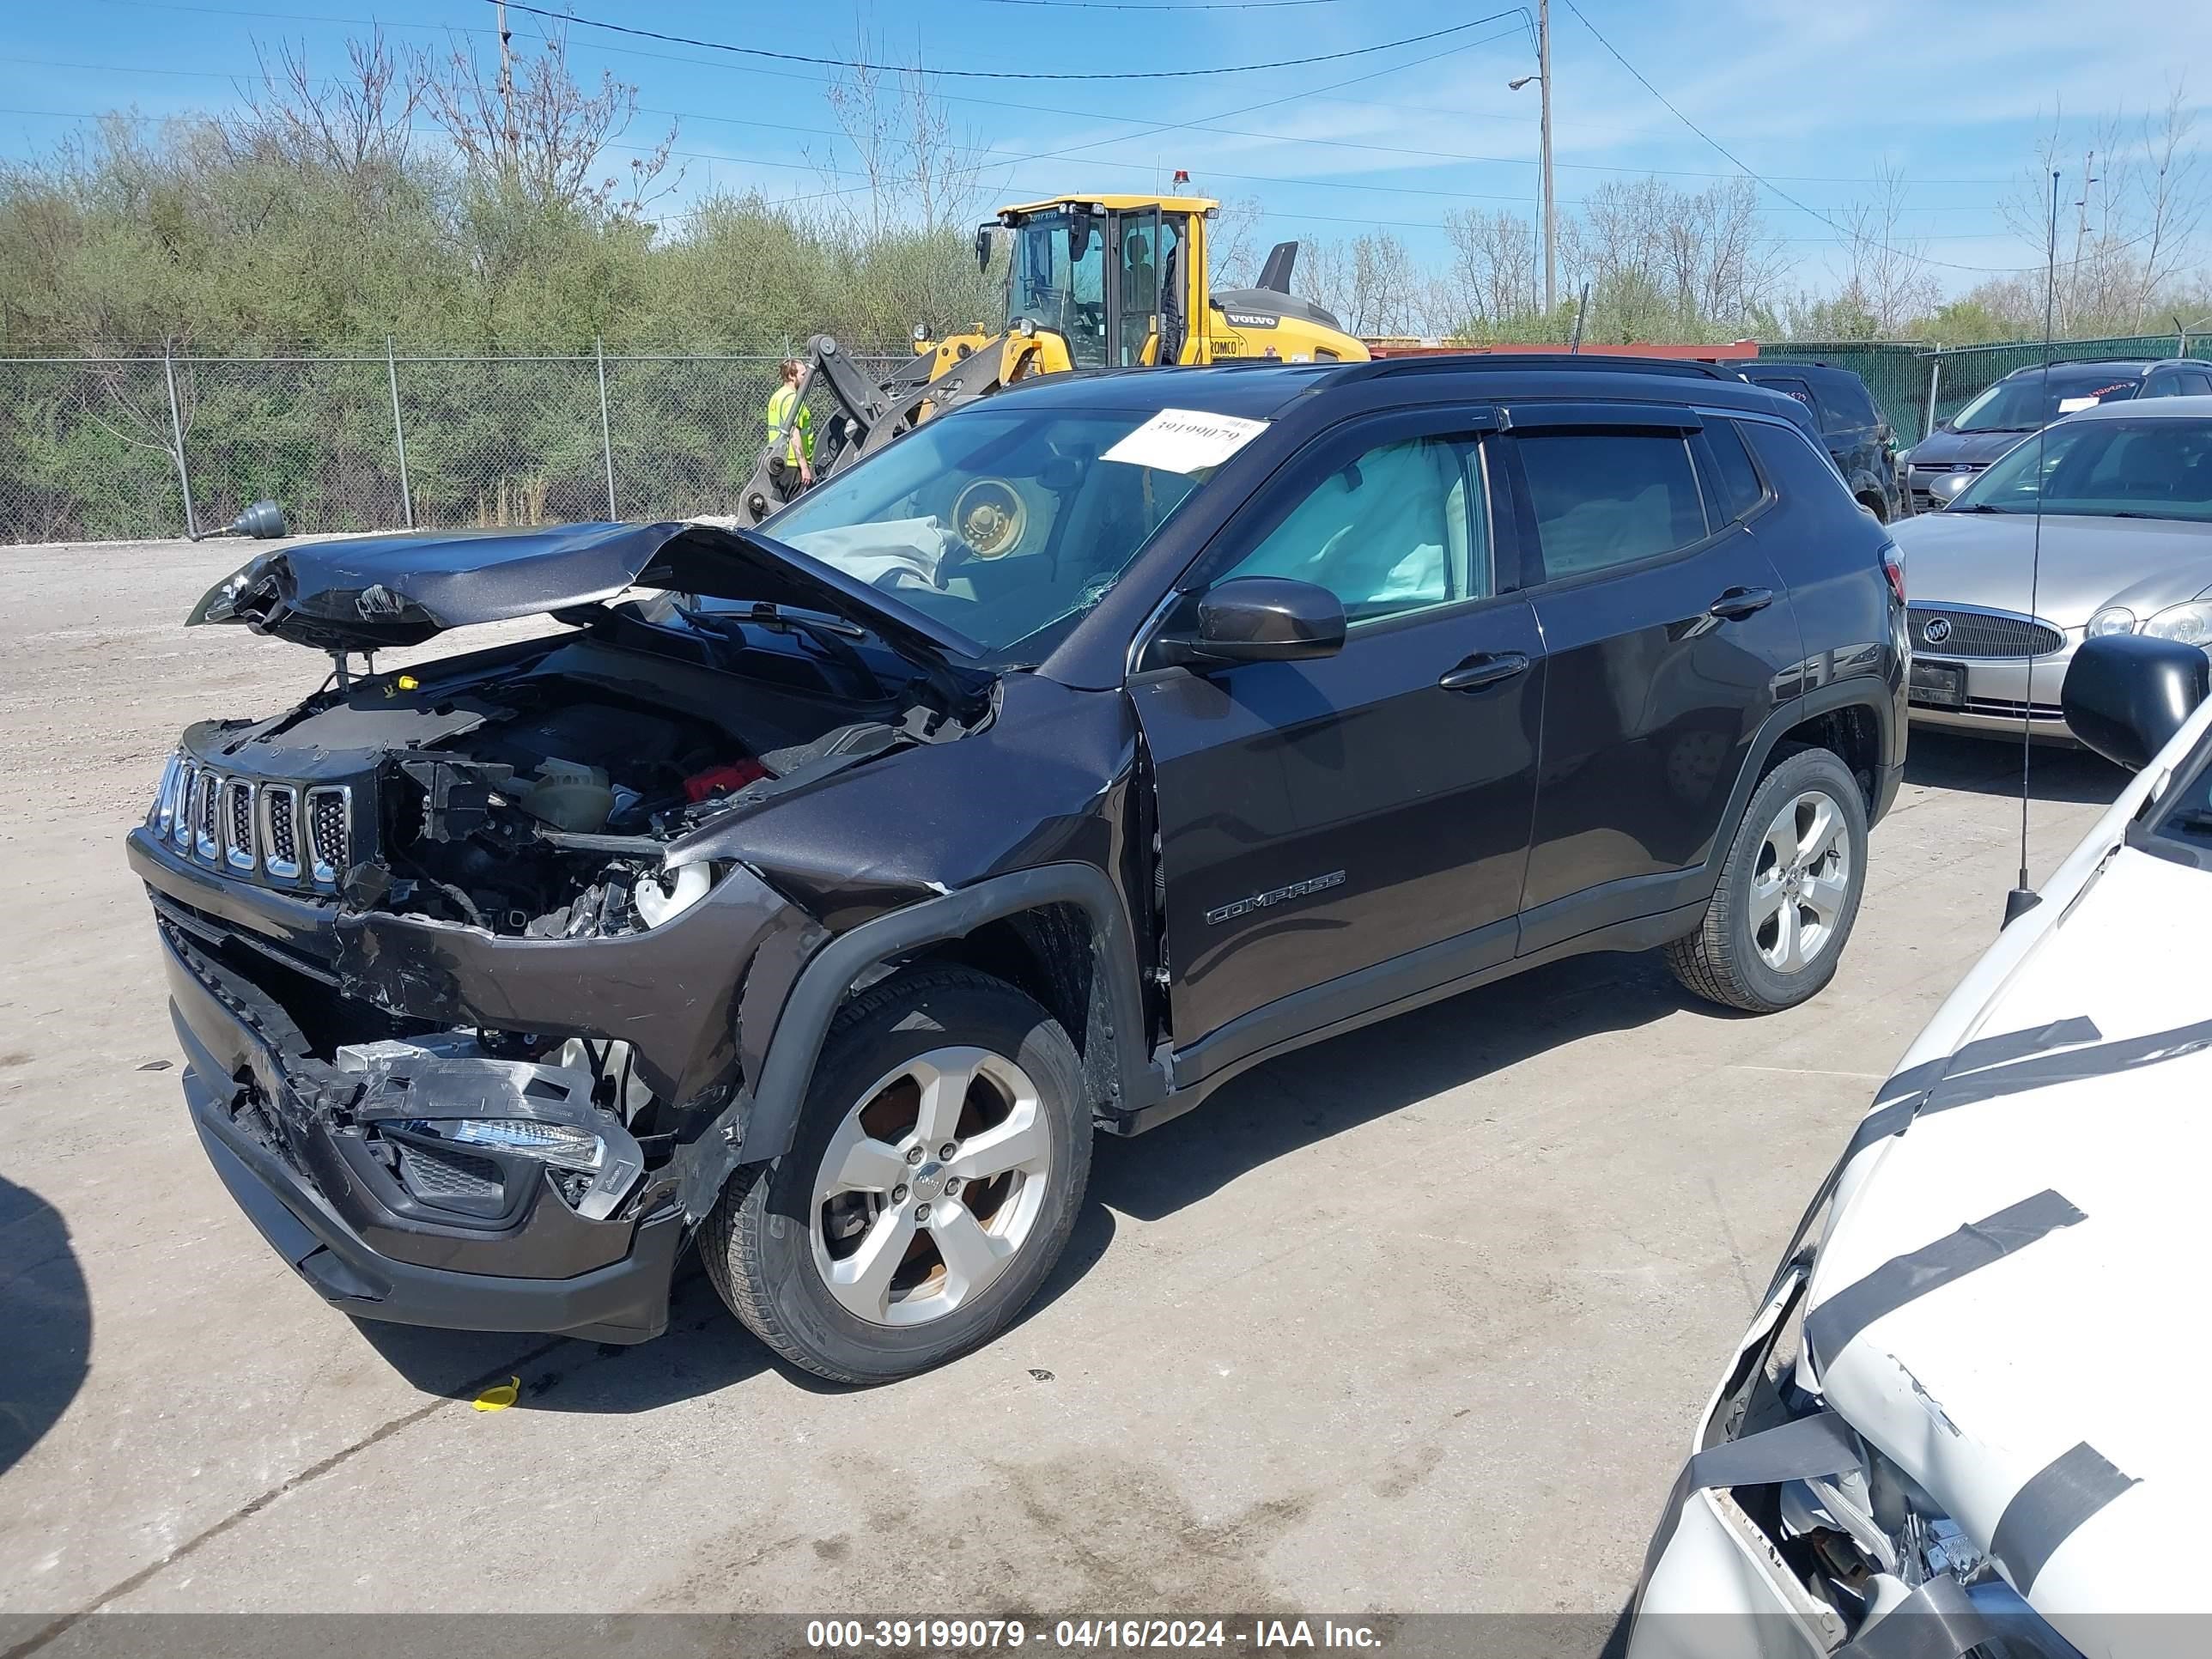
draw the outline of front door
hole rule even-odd
[[[1657,406],[1577,404],[1512,409],[1510,453],[1534,543],[1523,567],[1546,645],[1548,676],[1534,829],[1528,862],[1521,949],[1530,952],[1613,922],[1691,902],[1753,736],[1781,697],[1793,694],[1802,648],[1787,588],[1755,540],[1700,483],[1697,457],[1711,455],[1696,414]]]
[[[1198,568],[1196,586],[1243,575],[1288,575],[1330,588],[1346,605],[1349,636],[1340,654],[1315,661],[1227,665],[1206,672],[1140,666],[1130,687],[1156,783],[1170,1010],[1179,1081],[1192,1082],[1279,1042],[1506,959],[1512,955],[1531,810],[1545,667],[1534,613],[1516,592],[1510,538],[1493,520],[1487,411],[1426,412],[1356,423],[1302,450],[1224,530]]]

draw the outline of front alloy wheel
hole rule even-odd
[[[746,1326],[785,1359],[832,1380],[857,1383],[885,1382],[927,1368],[987,1341],[1012,1321],[1036,1293],[1064,1248],[1082,1201],[1091,1150],[1091,1115],[1079,1057],[1063,1029],[1033,1000],[1004,981],[962,968],[921,968],[898,974],[852,999],[831,1025],[789,1151],[769,1163],[740,1169],[701,1228],[701,1252],[717,1289]]]
[[[961,1046],[931,1049],[879,1079],[840,1125],[820,1165],[811,1211],[814,1263],[836,1300],[863,1322],[886,1326],[915,1325],[941,1318],[968,1304],[996,1282],[1033,1234],[1049,1186],[1051,1147],[1036,1086],[1012,1060],[981,1048]]]

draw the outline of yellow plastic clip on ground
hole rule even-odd
[[[475,1411],[486,1412],[502,1410],[514,1404],[519,1395],[520,1383],[519,1376],[511,1376],[507,1382],[489,1388],[478,1395],[472,1403]]]

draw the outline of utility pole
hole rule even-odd
[[[499,87],[501,104],[501,118],[506,152],[503,164],[507,169],[514,167],[517,140],[514,106],[514,89],[512,74],[511,34],[508,27],[505,0],[498,0],[495,5],[496,27],[500,40],[501,66]]]
[[[1545,252],[1544,302],[1547,317],[1554,307],[1556,277],[1556,231],[1552,143],[1552,77],[1548,0],[1538,0],[1539,71],[1540,99],[1540,137],[1541,205]]]
[[[1508,82],[1509,90],[1519,90],[1534,80],[1540,84],[1540,228],[1543,247],[1543,310],[1547,318],[1556,306],[1556,228],[1552,160],[1552,88],[1548,0],[1538,0],[1537,18],[1538,72]]]

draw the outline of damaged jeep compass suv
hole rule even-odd
[[[240,625],[332,654],[336,676],[288,713],[190,727],[128,849],[155,908],[193,1121],[220,1175],[268,1240],[332,1304],[375,1319],[642,1340],[663,1328],[678,1251],[694,1245],[731,1308],[780,1355],[833,1379],[887,1380],[973,1347],[1012,1320],[1052,1269],[1083,1200],[1094,1127],[1131,1134],[1178,1115],[1244,1068],[1316,1039],[1578,951],[1661,948],[1698,994],[1741,1009],[1784,1008],[1826,984],[1853,926],[1872,823],[1893,796],[1905,746],[1902,571],[1787,398],[1693,367],[1583,358],[1443,360],[1060,376],[932,422],[753,531],[676,523],[397,536],[293,546],[260,556],[206,596],[190,621]],[[464,624],[545,617],[528,637],[396,671],[361,661]]]

